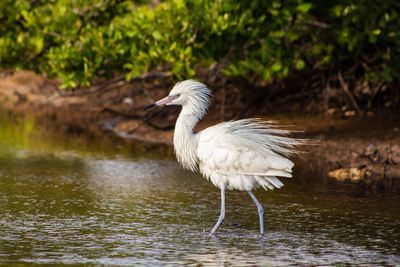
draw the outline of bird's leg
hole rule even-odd
[[[260,227],[260,231],[261,235],[264,235],[264,209],[263,207],[254,194],[250,191],[248,191],[249,194],[252,199],[256,205],[258,210],[259,215]]]
[[[223,222],[225,218],[225,188],[221,188],[221,208],[220,215],[217,222],[211,231],[211,234],[214,234]]]

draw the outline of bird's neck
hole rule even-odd
[[[193,130],[196,125],[201,118],[188,110],[186,110],[183,108],[178,118],[175,126],[174,137],[174,147],[177,158],[184,168],[194,171],[197,170],[197,166],[198,160],[196,151],[198,142],[197,138],[197,134],[194,133]]]

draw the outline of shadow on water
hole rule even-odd
[[[353,264],[380,265],[388,264],[394,265],[400,262],[400,204],[397,199],[375,196],[362,198],[351,190],[347,191],[336,184],[298,177],[287,181],[283,189],[270,192],[256,191],[257,196],[265,206],[266,233],[265,237],[259,237],[257,211],[247,194],[240,192],[228,192],[226,221],[215,237],[208,234],[219,214],[219,191],[197,174],[181,170],[169,152],[146,154],[143,148],[121,147],[108,140],[72,137],[41,129],[34,120],[17,119],[3,117],[0,121],[0,206],[0,264],[35,264],[138,265],[186,265],[193,264],[218,265],[231,264],[244,266],[265,265],[269,266]]]

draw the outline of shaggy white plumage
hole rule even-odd
[[[275,129],[266,123],[253,119],[226,122],[210,127],[199,133],[197,148],[197,154],[200,172],[206,177],[210,179],[215,186],[222,188],[251,191],[260,186],[266,189],[280,188],[283,184],[275,177],[292,177],[291,172],[294,165],[291,161],[281,155],[290,153],[292,148],[299,142],[293,139],[276,135],[278,134],[287,134],[286,131]]]
[[[191,80],[187,80],[176,84],[170,92],[170,96],[180,96],[167,104],[175,104],[182,105],[182,110],[175,127],[174,140],[174,146],[178,161],[186,168],[194,171],[198,170],[216,186],[222,188],[251,191],[260,186],[266,189],[280,188],[284,184],[275,177],[292,177],[293,162],[284,157],[294,152],[294,147],[302,142],[297,139],[288,138],[289,131],[277,129],[275,125],[270,122],[264,122],[258,119],[247,119],[235,121],[224,122],[208,128],[196,134],[192,131],[196,124],[205,114],[210,101],[211,92],[204,84]]]
[[[287,137],[290,131],[278,129],[276,125],[271,122],[265,122],[258,119],[247,119],[225,122],[215,125],[197,133],[193,132],[195,125],[205,114],[210,103],[211,91],[202,83],[192,80],[186,80],[175,85],[167,97],[158,101],[155,105],[182,105],[182,110],[176,122],[174,137],[174,147],[177,158],[184,168],[194,171],[198,171],[216,186],[221,189],[221,215],[212,232],[216,231],[224,219],[225,213],[225,189],[247,190],[257,206],[260,214],[260,223],[261,231],[263,235],[263,221],[262,217],[263,211],[262,207],[251,191],[259,187],[266,189],[280,188],[284,184],[276,177],[292,177],[293,162],[285,157],[295,152],[295,146],[302,144],[302,140]]]

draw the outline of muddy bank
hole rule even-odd
[[[291,107],[281,99],[265,97],[266,92],[255,88],[252,94],[244,93],[247,85],[242,82],[219,82],[208,80],[208,84],[213,84],[214,102],[207,116],[198,126],[198,130],[223,120],[235,119],[247,117],[260,117],[264,119],[278,121],[287,128],[304,131],[297,136],[319,139],[319,145],[314,145],[307,148],[308,152],[297,156],[296,161],[300,171],[310,176],[328,176],[333,180],[356,184],[374,191],[400,191],[400,119],[396,113],[372,114],[361,118],[349,113],[337,116],[325,114],[319,116],[312,112],[315,101],[302,106],[295,99],[288,102],[293,103]],[[114,139],[139,141],[152,144],[171,145],[174,123],[179,112],[177,108],[171,107],[150,112],[143,111],[144,106],[166,95],[174,83],[167,73],[152,73],[127,82],[121,77],[99,83],[92,88],[70,92],[59,91],[57,80],[50,80],[30,72],[2,73],[0,80],[0,108],[4,111],[35,116],[44,124],[54,127],[71,134],[100,135],[107,135]]]

